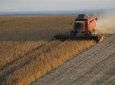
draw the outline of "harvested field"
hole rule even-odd
[[[51,40],[51,39],[55,34],[68,32],[72,27],[72,23],[74,19],[74,17],[68,16],[53,16],[29,17],[18,17],[20,16],[14,17],[7,17],[1,16],[0,19],[0,85],[27,85],[39,78],[48,72],[62,64],[73,57],[73,55],[78,54],[89,48],[95,44],[95,41],[91,40],[67,40],[63,41],[57,40]]]

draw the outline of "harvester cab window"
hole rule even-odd
[[[77,28],[79,29],[83,29],[83,24],[81,23],[76,23]]]
[[[85,23],[82,21],[77,21],[75,24],[75,30],[78,31],[83,31],[85,28]]]

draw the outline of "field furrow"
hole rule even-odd
[[[20,59],[20,57],[22,57],[26,54],[30,52],[31,52],[31,50],[35,49],[37,47],[41,46],[41,45],[46,43],[48,41],[43,41],[37,42],[33,41],[27,42],[29,41],[25,42],[27,41],[23,42],[17,42],[19,41],[15,42],[9,42],[13,45],[9,46],[6,46],[6,48],[4,48],[0,54],[0,70],[1,70],[6,66],[12,62],[16,60]],[[8,44],[3,44],[6,45]]]

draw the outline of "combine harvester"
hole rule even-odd
[[[67,35],[68,34],[62,35],[58,35],[54,36],[54,39],[93,39],[97,41],[97,42],[101,42],[105,39],[104,38],[103,34],[98,34],[96,31],[96,25],[97,17],[93,16],[87,16],[84,14],[79,14],[75,20],[73,30]]]

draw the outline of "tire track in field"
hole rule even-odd
[[[57,41],[51,41],[53,42],[50,41],[48,42],[33,49],[29,52],[25,54],[17,59],[11,62],[3,68],[2,69],[0,73],[1,82],[5,77],[6,76],[7,76],[12,73],[16,70],[20,69],[21,68],[32,61],[36,59],[35,58],[34,56],[30,56],[33,54],[37,56],[35,57],[40,57],[39,56],[43,54],[41,53],[46,53],[47,52],[55,47],[57,46],[55,45],[62,44],[61,42]],[[36,55],[37,52],[38,55]]]
[[[28,53],[28,52],[32,52],[30,51],[36,48],[37,45],[38,47],[41,46],[43,44],[47,43],[46,42],[40,43],[42,42],[15,42],[18,44],[10,46],[11,47],[6,49],[8,50],[5,49],[5,52],[1,53],[0,58],[1,56],[1,59],[0,66],[1,64],[0,68],[2,71],[2,67],[3,68],[12,62],[19,59],[20,57]],[[8,60],[5,59],[9,58],[8,59]]]
[[[99,62],[96,66],[92,67],[90,71],[86,72],[85,74],[80,77],[78,78],[80,79],[77,79],[70,84],[72,85],[77,84],[82,85],[87,84],[85,85],[90,85],[93,80],[93,82],[97,80],[96,79],[100,81],[102,80],[98,78],[101,77],[106,76],[106,74],[110,73],[110,69],[113,68],[113,67],[115,63],[114,64],[115,59],[114,55],[115,53],[111,54],[113,55],[109,55],[111,56],[105,59],[101,62]]]
[[[35,82],[34,81],[32,85],[69,85],[73,84],[71,85],[77,85],[75,84],[83,81],[81,81],[82,79],[85,83],[85,79],[84,78],[88,77],[86,76],[91,76],[94,78],[96,76],[96,72],[98,74],[102,74],[99,72],[101,72],[100,68],[99,68],[101,66],[105,68],[105,70],[104,68],[105,73],[109,71],[108,70],[109,68],[113,68],[113,67],[115,63],[114,61],[115,61],[114,55],[115,51],[115,36],[113,36],[109,38],[105,41],[105,43],[100,44],[100,43],[93,47],[87,51],[66,63],[62,66],[60,66],[57,70],[53,71],[49,74],[40,79]],[[94,67],[96,70],[96,66],[97,66],[97,71],[92,70]],[[90,81],[90,78],[90,77],[86,79],[89,81]],[[104,65],[104,61],[105,63],[108,62],[110,62]],[[85,84],[84,85],[91,85],[89,84],[83,83]],[[107,65],[108,67],[106,68],[105,66]],[[98,68],[97,64],[98,65],[100,65]],[[105,74],[101,75],[103,76],[104,75],[105,77]],[[114,82],[112,84],[115,82],[113,81],[110,82]],[[114,79],[113,77],[112,81]],[[101,63],[102,61],[103,63]],[[104,80],[103,78],[102,80]],[[80,84],[82,85],[84,84]],[[105,80],[106,82],[106,79]]]
[[[115,85],[115,80],[114,82],[115,78],[114,76],[113,80],[112,80],[108,83],[111,85]]]
[[[115,53],[113,54],[111,54],[110,58],[107,60],[110,60],[113,56],[113,60],[112,58],[111,62],[107,62],[112,64],[110,66],[106,66],[106,68],[104,69],[100,68],[103,70],[99,73],[98,74],[98,75],[92,77],[92,79],[90,79],[90,83],[88,82],[84,82],[87,84],[95,84],[96,82],[100,82],[100,84],[109,85],[111,85],[111,82],[115,81]],[[106,64],[105,63],[105,65],[106,65]],[[103,76],[100,76],[101,75]]]
[[[18,59],[22,56],[29,52],[32,52],[30,51],[34,49],[38,46],[39,47],[41,45],[47,43],[45,42],[31,42],[33,41],[29,42],[24,41],[26,42],[18,42],[16,41],[14,45],[12,43],[14,42],[11,42],[12,45],[8,48],[4,50],[5,51],[1,53],[0,58],[1,56],[0,63],[0,70],[1,70],[6,66],[10,64],[12,62]]]

